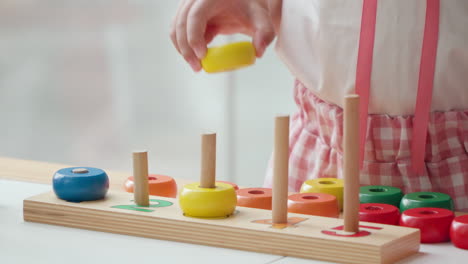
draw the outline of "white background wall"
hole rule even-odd
[[[230,73],[217,74],[193,73],[173,48],[168,35],[170,23],[179,1],[147,0],[132,1],[114,0],[90,1],[54,0],[1,0],[0,8],[0,155],[20,158],[131,171],[131,150],[147,148],[150,152],[150,171],[180,178],[196,179],[199,173],[200,145],[200,133],[207,131],[218,132],[218,178],[249,186],[261,186],[272,147],[274,116],[278,113],[292,113],[295,108],[292,97],[293,79],[277,58],[272,48],[252,67]],[[217,43],[226,42],[226,39],[220,38]]]

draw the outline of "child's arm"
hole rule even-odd
[[[261,57],[267,46],[271,43],[275,36],[275,32],[273,22],[279,23],[279,18],[281,7],[281,0],[182,0],[173,21],[170,35],[173,43],[178,51],[191,66],[194,71],[198,71],[201,69],[200,60],[206,55],[207,45],[217,34],[229,34],[242,33],[253,37],[253,43],[255,47],[257,57]],[[270,15],[276,16],[273,20]]]

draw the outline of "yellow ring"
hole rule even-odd
[[[237,69],[251,65],[255,63],[256,57],[255,48],[251,42],[237,42],[221,46],[208,48],[206,56],[201,61],[202,66],[204,70],[208,73],[212,73],[229,71]]]
[[[232,185],[224,183],[217,182],[215,188],[203,188],[199,187],[199,183],[194,183],[186,185],[184,187],[181,191],[179,197],[179,203],[184,215],[193,217],[204,218],[223,218],[233,214],[236,207],[237,201],[236,193]]]
[[[324,193],[334,195],[337,199],[340,210],[342,210],[343,206],[343,195],[344,183],[342,179],[332,178],[318,178],[314,179],[308,180],[303,183],[301,187],[300,193]]]

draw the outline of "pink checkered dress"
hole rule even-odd
[[[411,154],[410,143],[412,136],[413,116],[368,115],[368,121],[364,160],[364,165],[360,176],[362,185],[389,185],[401,188],[404,193],[424,191],[433,191],[449,194],[454,200],[456,210],[468,211],[468,110],[462,111],[438,112],[431,113],[428,131],[424,173],[417,176],[411,171]],[[299,110],[292,118],[290,129],[289,190],[298,191],[305,180],[314,178],[329,177],[342,178],[342,157],[343,113],[340,107],[324,102],[318,98],[300,82],[296,82],[294,92],[295,100]],[[269,167],[265,185],[271,187],[272,166]]]
[[[447,64],[454,58],[462,57],[467,48],[464,41],[455,42],[455,36],[463,35],[460,29],[451,35],[446,35],[455,26],[446,16],[453,13],[461,3],[443,2],[439,0],[413,1],[390,1],[362,0],[362,8],[358,13],[355,1],[309,1],[285,1],[282,8],[286,10],[278,38],[280,55],[298,80],[295,89],[295,99],[300,111],[292,117],[290,136],[289,185],[291,191],[297,191],[306,179],[325,177],[342,177],[342,151],[343,117],[342,109],[332,103],[352,92],[360,95],[360,161],[362,165],[360,180],[362,185],[389,185],[402,188],[405,193],[420,191],[431,191],[447,193],[454,199],[456,209],[468,211],[468,110],[466,102],[457,105],[455,101],[466,98],[466,81],[447,82],[452,79],[465,80],[463,75],[449,75],[447,73],[466,70],[466,64]],[[405,17],[413,27],[411,33],[393,34],[402,28],[394,23]],[[402,109],[380,108],[377,101],[372,101],[373,111],[369,107],[370,99],[384,101],[387,92],[394,101],[386,105]],[[386,55],[386,50],[395,51],[403,43],[408,47],[394,54],[399,60]],[[356,62],[354,85],[352,81],[353,66],[342,67],[342,63],[353,62],[355,54]],[[415,95],[414,110],[409,111],[411,102],[405,97],[405,92]],[[418,69],[414,66],[416,58],[414,51],[421,49]],[[271,165],[266,181],[266,186],[271,186]],[[395,95],[407,99],[400,104],[395,102]],[[400,84],[392,81],[391,77],[404,79]],[[401,89],[393,92],[387,89],[396,85]],[[407,77],[419,71],[417,80]],[[412,38],[421,29],[421,38]],[[393,15],[386,15],[386,9],[394,11]],[[395,66],[401,67],[402,72],[398,75]],[[360,15],[360,27],[355,26]],[[465,13],[460,13],[459,19],[465,17]],[[377,29],[382,30],[376,39]],[[406,15],[394,16],[407,11]],[[398,114],[384,115],[393,111]],[[437,112],[438,108],[448,112]],[[425,9],[425,17],[420,11]],[[375,42],[378,47],[374,53]],[[436,99],[432,102],[433,93]]]

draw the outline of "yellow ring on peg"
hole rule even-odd
[[[201,218],[224,218],[233,214],[237,203],[237,198],[235,190],[232,185],[229,184],[216,182],[216,188],[201,188],[199,183],[186,184],[181,191],[179,197],[179,204],[185,216]]]
[[[251,65],[255,62],[256,58],[256,54],[254,46],[251,42],[237,42],[221,46],[208,48],[206,56],[201,60],[201,64],[206,73],[212,73],[228,71],[237,69]]]
[[[318,178],[309,180],[308,180],[303,183],[301,187],[300,193],[324,193],[334,195],[337,199],[340,210],[341,211],[343,207],[343,197],[344,183],[342,179],[332,178]]]

